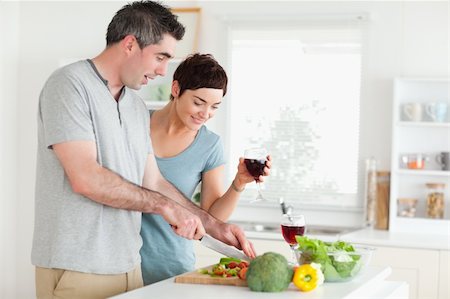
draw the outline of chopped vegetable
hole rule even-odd
[[[200,269],[197,271],[201,274],[207,274],[210,272],[206,269]]]
[[[238,277],[245,280],[245,274],[240,274],[242,270],[247,268],[249,264],[245,261],[235,258],[227,257],[225,258],[221,258],[218,264],[214,264],[210,272],[208,269],[199,269],[199,273],[203,274],[207,274],[214,277]]]
[[[232,269],[237,267],[238,265],[238,263],[237,263],[233,261],[228,264],[228,268]]]
[[[229,257],[225,257],[220,259],[219,264],[227,265],[231,262],[233,262],[240,263],[241,261],[240,259]]]
[[[238,275],[240,279],[245,280],[246,280],[246,274],[248,270],[248,267],[244,267],[246,268],[242,268],[239,272]]]

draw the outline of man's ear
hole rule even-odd
[[[128,35],[124,37],[122,41],[122,44],[124,48],[127,52],[131,52],[132,51],[134,47],[138,46],[137,41],[134,35]]]

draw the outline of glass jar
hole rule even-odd
[[[415,217],[416,213],[416,207],[418,199],[414,198],[399,198],[398,201],[398,216],[405,217]]]
[[[445,183],[426,183],[427,193],[427,216],[430,218],[443,218],[444,214],[444,195]]]
[[[419,170],[424,169],[426,165],[425,165],[428,160],[429,162],[429,158],[427,155],[420,153],[413,153],[409,154],[405,154],[400,156],[400,160],[401,162],[400,164],[401,168],[411,169],[415,170]]]
[[[377,166],[377,161],[372,157],[367,159],[366,160],[366,175],[365,190],[366,204],[365,219],[367,227],[372,227],[375,225],[376,209],[377,185],[377,174],[376,170]]]

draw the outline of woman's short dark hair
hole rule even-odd
[[[185,30],[184,26],[177,21],[177,16],[172,13],[169,8],[157,2],[151,1],[136,1],[123,6],[115,15],[108,26],[106,38],[107,46],[111,45],[120,41],[127,35],[134,35],[141,49],[149,45],[156,44],[162,40],[163,34],[169,34],[177,40],[181,40],[184,36]]]
[[[228,79],[226,73],[220,64],[216,61],[212,55],[208,54],[200,54],[196,53],[189,56],[178,66],[173,76],[173,80],[178,82],[180,89],[179,97],[183,94],[185,90],[194,90],[204,88],[223,89],[223,96],[226,96]],[[172,95],[170,99],[174,99]]]

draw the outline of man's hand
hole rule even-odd
[[[197,240],[203,237],[206,233],[202,223],[199,217],[195,215],[179,204],[178,204],[170,200],[167,202],[167,206],[162,208],[161,215],[171,226],[174,232],[178,235],[184,238],[192,240],[193,239]]]
[[[225,243],[235,247],[242,250],[248,257],[252,258],[256,257],[256,253],[253,245],[246,237],[243,231],[239,226],[232,224],[218,222],[213,226],[211,226],[208,232],[211,236]]]

